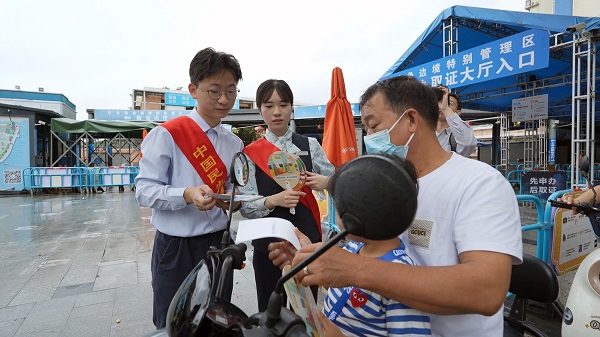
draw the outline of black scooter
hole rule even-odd
[[[335,245],[349,234],[353,234],[374,240],[388,239],[400,235],[398,228],[408,227],[416,212],[416,188],[407,173],[387,157],[367,155],[356,159],[364,165],[390,165],[391,170],[397,168],[399,194],[402,198],[398,212],[407,216],[395,221],[404,221],[397,226],[364,226],[360,219],[348,213],[342,215],[345,229],[330,239],[304,261],[294,267],[277,282],[275,289],[269,300],[267,311],[248,316],[240,309],[223,298],[234,269],[242,269],[246,248],[245,244],[231,244],[229,232],[234,198],[233,193],[230,200],[229,219],[220,249],[212,248],[208,254],[213,272],[210,272],[206,261],[201,261],[183,282],[173,299],[168,311],[166,328],[158,330],[146,337],[182,337],[197,336],[220,337],[240,336],[249,337],[309,337],[305,324],[299,316],[282,306],[283,292],[283,284],[330,248]],[[244,186],[248,179],[248,164],[245,155],[241,152],[236,154],[231,166],[233,187]],[[336,203],[340,202],[336,196]]]
[[[390,226],[379,228],[363,226],[360,220],[349,214],[344,215],[345,229],[331,238],[312,255],[301,263],[297,265],[279,280],[273,293],[270,298],[267,310],[248,317],[241,309],[224,299],[233,271],[242,269],[245,258],[246,245],[242,243],[238,244],[231,244],[229,229],[232,215],[234,196],[231,194],[228,225],[223,237],[221,249],[214,247],[208,252],[211,269],[204,260],[197,265],[184,281],[175,295],[168,310],[166,328],[155,331],[145,337],[185,337],[196,336],[219,337],[309,337],[304,323],[300,317],[282,305],[283,284],[289,279],[350,233],[375,240],[399,236],[396,227]],[[527,303],[531,300],[543,303],[554,303],[558,297],[558,281],[552,269],[543,261],[530,255],[525,255],[523,264],[514,266],[509,290],[515,297],[510,314],[505,315],[505,327],[504,336],[522,336],[526,334],[541,337],[547,336],[526,321]],[[235,188],[246,184],[248,179],[248,163],[245,155],[241,152],[236,154],[231,165],[232,176],[231,181]],[[413,184],[407,176],[404,182],[408,202],[404,202],[400,214],[414,214],[416,210],[416,190],[407,188]],[[383,158],[376,156],[363,156],[364,160],[373,160]],[[412,217],[407,216],[403,221],[412,222]]]
[[[249,318],[243,311],[227,300],[226,291],[230,289],[233,270],[242,270],[245,259],[246,247],[245,243],[231,244],[230,226],[232,217],[235,193],[233,193],[229,201],[228,224],[223,236],[221,249],[212,246],[207,255],[209,262],[202,260],[191,272],[184,281],[176,293],[170,305],[167,315],[167,326],[146,336],[149,337],[184,337],[197,336],[218,337],[241,336],[267,336],[308,337],[304,323],[296,314],[278,304],[279,317],[273,317],[267,318],[265,314],[256,314]],[[249,170],[247,159],[242,151],[235,155],[231,165],[231,181],[234,189],[247,183]],[[281,287],[279,287],[279,295],[273,297],[278,297],[281,304]],[[212,264],[210,269],[207,263]]]

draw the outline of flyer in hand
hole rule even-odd
[[[306,326],[308,335],[312,337],[317,337],[324,336],[324,328],[317,315],[318,308],[312,293],[309,287],[302,286],[294,276],[284,283],[284,287],[293,311],[302,318]],[[290,270],[290,266],[286,266],[283,270],[284,275]]]
[[[236,194],[234,198],[234,202],[247,202],[257,200],[262,198],[265,197],[261,195],[241,194]],[[213,192],[209,192],[207,195],[211,197],[216,199],[228,201],[232,198],[230,194],[218,194]]]

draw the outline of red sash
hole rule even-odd
[[[268,168],[268,159],[273,152],[282,151],[264,138],[262,138],[245,147],[243,151],[267,176],[271,177],[270,171]],[[300,197],[300,202],[309,209],[312,214],[318,229],[320,235],[321,235],[320,216],[319,208],[311,189],[307,186],[303,186],[302,191],[307,195],[304,197]]]
[[[224,188],[227,177],[227,172],[225,164],[224,164],[204,131],[188,116],[182,116],[165,122],[161,124],[171,135],[177,145],[201,178],[203,182],[211,188],[216,193],[224,193]]]

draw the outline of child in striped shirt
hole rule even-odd
[[[391,299],[370,291],[350,286],[343,288],[330,288],[324,301],[324,314],[335,326],[323,319],[327,336],[334,336],[342,334],[346,336],[431,336],[430,318],[427,314]],[[404,244],[398,236],[385,240],[370,240],[350,234],[346,237],[350,240],[343,248],[356,254],[392,262],[414,265],[414,261],[406,254]],[[391,174],[381,165],[372,165],[356,184],[377,186],[375,195],[363,195],[362,198],[369,199],[368,204],[382,205],[369,211],[373,213],[378,213],[378,219],[394,219],[403,215],[398,213],[398,209],[391,207],[383,207],[385,203],[384,199],[394,198],[394,194],[401,194],[403,190],[390,181],[385,181],[383,177]],[[396,163],[407,172],[417,186],[417,181],[415,168],[410,162],[395,156],[385,156]],[[330,193],[335,196],[335,184],[340,175],[345,170],[342,166],[330,180],[329,187]],[[375,224],[381,226],[392,226],[398,224],[390,223]],[[343,229],[343,222],[338,218],[337,221]],[[364,190],[357,186],[357,192]],[[356,207],[352,207],[353,211],[357,213]],[[371,218],[365,214],[364,218]]]

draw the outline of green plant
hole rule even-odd
[[[255,141],[261,138],[261,134],[257,132],[251,127],[246,127],[242,128],[233,128],[233,133],[237,135],[243,142],[245,147],[246,146]]]

